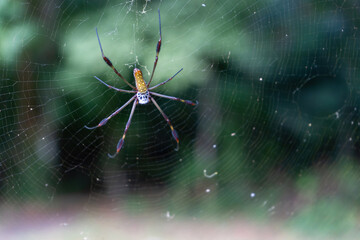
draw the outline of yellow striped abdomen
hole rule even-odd
[[[133,72],[135,80],[137,91],[137,97],[139,104],[147,104],[149,101],[149,94],[148,89],[146,83],[143,78],[142,71],[136,68],[135,68]]]
[[[138,92],[143,93],[147,92],[147,87],[145,82],[143,78],[143,76],[141,70],[140,70],[136,68],[135,68],[133,72],[135,80],[136,86]]]

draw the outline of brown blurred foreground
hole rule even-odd
[[[114,239],[119,240],[123,239],[130,240],[175,240],[179,239],[194,240],[205,239],[203,240],[222,239],[226,240],[239,239],[282,239],[286,240],[309,239],[337,239],[329,237],[310,237],[285,227],[286,222],[282,222],[277,220],[271,221],[257,221],[245,216],[238,215],[225,218],[215,218],[201,218],[178,216],[169,212],[146,212],[139,214],[132,214],[124,209],[118,208],[114,210],[102,209],[90,209],[79,204],[79,199],[68,199],[67,201],[63,201],[54,208],[25,205],[14,207],[2,205],[0,212],[1,217],[0,222],[0,239],[15,240],[15,239],[28,240],[60,240],[64,239],[69,240],[110,240]],[[356,239],[353,237],[343,237],[340,239]],[[106,204],[101,207],[106,207]]]

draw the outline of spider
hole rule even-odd
[[[150,84],[153,78],[154,74],[157,64],[160,51],[162,38],[161,31],[161,26],[160,11],[158,8],[159,24],[159,39],[156,48],[156,54],[154,63],[150,79],[148,83],[146,83],[143,77],[141,69],[134,68],[133,73],[135,80],[136,87],[129,83],[117,70],[113,65],[109,58],[105,56],[102,47],[98,33],[97,28],[95,29],[97,35],[98,41],[103,59],[109,67],[111,67],[116,74],[129,86],[134,90],[126,90],[117,88],[110,85],[106,83],[100,79],[98,77],[94,76],[97,80],[109,88],[110,88],[119,92],[128,93],[134,93],[136,94],[132,97],[123,105],[110,115],[102,120],[101,120],[99,124],[93,127],[89,127],[85,125],[85,128],[90,129],[94,129],[105,125],[110,119],[116,115],[128,105],[134,100],[131,111],[130,115],[126,124],[124,132],[117,145],[116,152],[113,154],[108,154],[109,158],[113,158],[119,153],[123,146],[126,134],[128,130],[137,104],[146,104],[151,101],[159,111],[166,121],[171,129],[172,135],[176,142],[177,146],[175,149],[177,151],[179,148],[179,138],[177,133],[169,119],[152,96],[155,96],[172,100],[179,101],[186,104],[194,106],[198,104],[198,102],[193,102],[188,100],[184,100],[176,97],[170,96],[165,95],[153,92],[154,89],[165,84],[171,80],[179,73],[184,69],[182,68],[171,77],[168,79],[154,86],[150,87]]]

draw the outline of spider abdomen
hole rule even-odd
[[[134,68],[133,74],[135,79],[136,87],[138,92],[143,93],[147,92],[147,86],[143,78],[142,72],[138,68]]]
[[[134,68],[133,75],[134,75],[137,91],[137,97],[139,104],[147,104],[149,101],[149,94],[148,89],[146,83],[143,78],[142,72],[138,68]]]

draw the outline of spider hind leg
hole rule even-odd
[[[108,157],[111,158],[115,158],[115,157],[119,152],[122,148],[124,143],[124,140],[125,136],[123,136],[119,141],[117,145],[117,149],[115,153],[113,154],[108,153]]]
[[[176,140],[177,146],[174,150],[177,151],[179,150],[179,138],[177,133],[175,129],[171,127],[172,135],[175,140]]]
[[[119,153],[123,146],[126,134],[130,126],[131,122],[131,120],[133,116],[136,106],[138,102],[138,100],[135,100],[133,104],[131,112],[129,118],[125,127],[125,129],[123,135],[119,141],[117,145],[117,148],[115,153],[111,155],[112,154],[108,154],[109,157],[112,158],[113,158]]]
[[[110,118],[106,118],[102,120],[101,121],[98,125],[92,127],[88,127],[87,125],[84,126],[85,128],[91,130],[102,126],[105,125]]]
[[[131,98],[123,105],[109,116],[100,121],[100,123],[99,124],[94,126],[95,127],[89,127],[85,125],[84,127],[87,129],[91,130],[102,126],[106,124],[112,117],[116,115],[129,104],[136,98],[136,95],[135,95]]]
[[[150,98],[156,107],[162,115],[167,122],[171,130],[173,138],[174,138],[177,144],[177,147],[173,150],[178,151],[179,149],[179,138],[177,133],[170,121],[170,120],[167,116],[162,110],[160,107],[154,99],[155,98]]]

